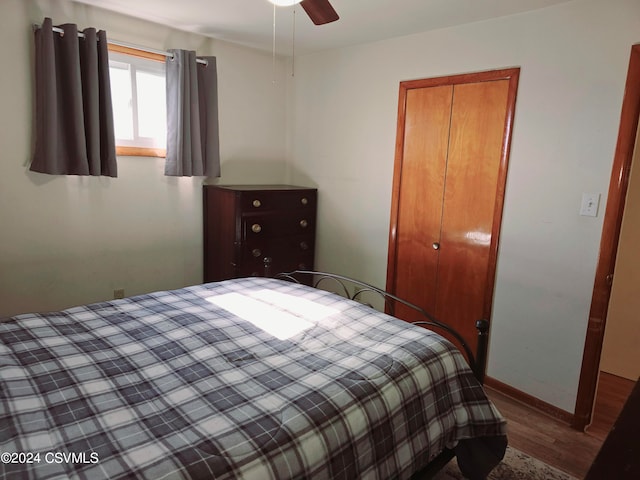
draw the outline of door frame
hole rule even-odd
[[[640,44],[632,46],[621,113],[619,130],[609,187],[593,291],[575,409],[572,424],[573,428],[583,431],[590,422],[595,399],[604,334],[622,222],[640,116]]]
[[[496,200],[494,210],[491,241],[482,316],[483,319],[490,320],[494,293],[500,231],[502,220],[508,164],[509,159],[517,93],[520,71],[520,67],[510,68],[406,81],[400,82],[398,107],[397,128],[395,152],[394,175],[392,187],[392,205],[389,234],[389,244],[386,285],[388,290],[393,292],[396,267],[395,260],[397,256],[397,234],[399,211],[393,206],[398,206],[400,195],[405,134],[405,120],[407,92],[412,89],[505,80],[509,82],[503,137],[497,182]]]

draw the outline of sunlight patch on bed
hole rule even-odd
[[[306,299],[265,289],[247,294],[231,293],[208,297],[206,300],[222,308],[281,340],[289,339],[313,327],[319,321],[338,312],[338,310],[318,304]]]

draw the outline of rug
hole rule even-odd
[[[488,480],[577,480],[577,478],[561,471],[511,447],[507,447],[507,451],[503,460],[489,475]],[[446,464],[448,465],[434,477],[433,480],[462,480],[464,479],[458,467],[455,459]]]

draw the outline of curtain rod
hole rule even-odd
[[[119,46],[129,48],[135,49],[172,58],[175,56],[170,52],[162,50],[158,50],[129,43],[113,40],[108,40],[108,43]],[[65,32],[62,28],[53,26],[52,29],[55,32],[63,34]],[[196,58],[197,63],[201,64],[206,65],[208,64],[207,60],[200,58]],[[85,37],[84,33],[77,31],[78,37],[83,38]],[[34,30],[40,29],[41,25],[37,24],[33,25]]]

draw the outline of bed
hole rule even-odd
[[[76,307],[59,312],[20,315],[0,321],[0,478],[145,479],[391,479],[426,478],[456,453],[461,470],[470,478],[482,478],[501,460],[506,447],[506,423],[488,399],[461,351],[435,332],[398,319],[356,300],[371,291],[370,286],[343,287],[349,299],[331,292],[309,279],[298,284],[298,273],[276,278],[240,278]],[[301,273],[325,280],[313,272]]]

